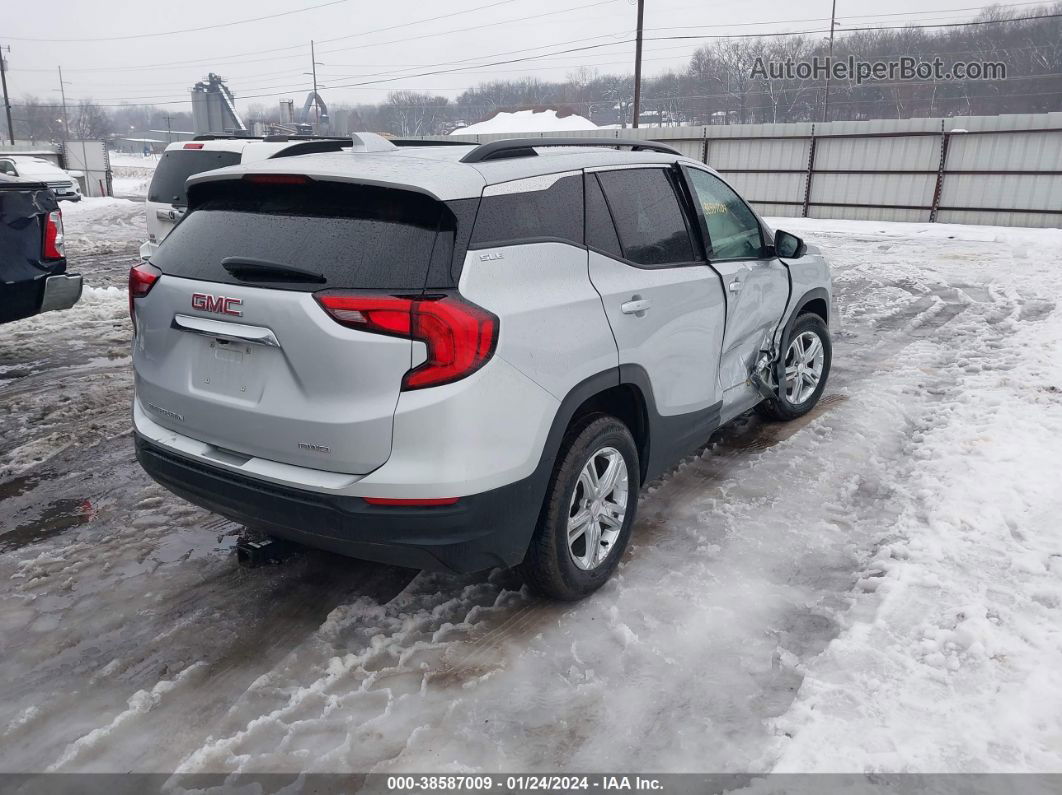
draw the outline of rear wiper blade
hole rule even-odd
[[[324,274],[289,265],[259,259],[243,257],[225,257],[221,263],[222,267],[237,279],[249,282],[277,282],[326,283],[327,279]]]

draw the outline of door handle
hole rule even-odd
[[[739,279],[735,279],[730,282],[728,286],[728,290],[735,293],[740,291],[742,287],[742,283]]]
[[[651,307],[651,301],[648,299],[633,299],[622,304],[620,308],[624,314],[638,314],[643,313]]]

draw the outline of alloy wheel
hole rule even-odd
[[[588,570],[596,569],[610,554],[622,529],[627,510],[629,496],[627,464],[621,453],[613,447],[605,447],[592,454],[581,471],[569,507],[567,529],[568,547],[572,560],[579,569]]]
[[[786,356],[784,393],[788,402],[793,405],[802,404],[812,396],[817,388],[822,377],[825,355],[822,343],[817,334],[811,331],[804,331],[791,341]]]

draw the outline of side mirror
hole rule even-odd
[[[776,254],[779,258],[788,259],[797,259],[802,257],[806,252],[806,245],[802,239],[790,233],[780,230],[775,233],[775,242],[774,242]]]

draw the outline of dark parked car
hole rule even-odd
[[[54,192],[41,182],[25,178],[16,178],[0,175],[0,324],[21,319],[47,311],[71,308],[80,299],[83,281],[80,275],[66,273],[67,263],[64,252],[62,215]]]

